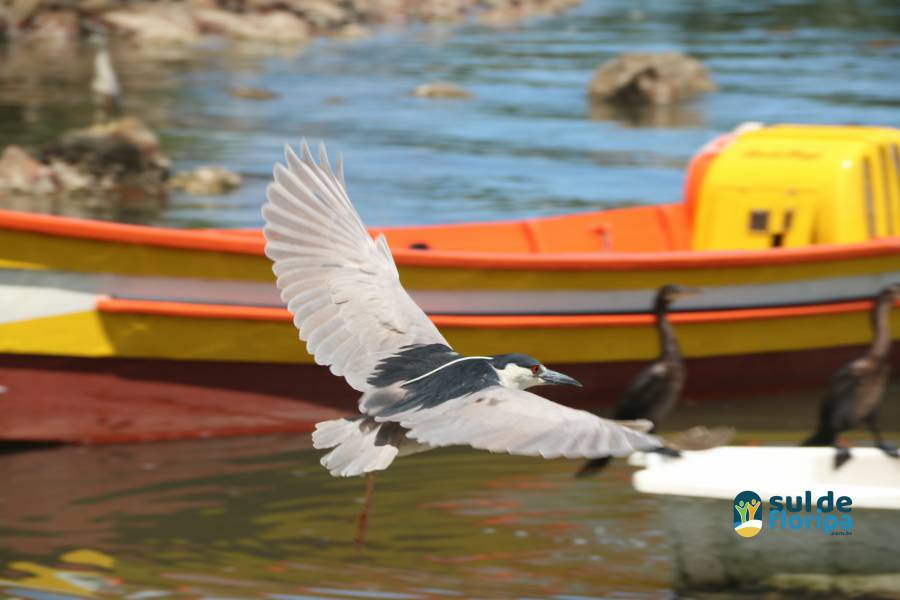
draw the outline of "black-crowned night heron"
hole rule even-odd
[[[838,434],[865,424],[872,433],[876,446],[892,457],[900,456],[897,449],[883,440],[876,421],[890,374],[890,354],[892,339],[890,328],[890,316],[895,301],[900,295],[900,284],[893,284],[882,289],[874,299],[874,305],[870,315],[874,335],[870,347],[864,355],[839,369],[833,376],[821,406],[818,430],[804,442],[803,446],[836,446],[835,468],[839,467],[850,458],[849,448],[838,446]]]
[[[325,365],[363,395],[359,401],[360,416],[318,423],[312,439],[316,448],[332,450],[320,461],[335,476],[357,476],[386,468],[399,456],[450,445],[468,445],[478,449],[521,455],[579,458],[617,456],[660,446],[658,439],[643,432],[652,426],[646,421],[619,423],[557,404],[525,390],[534,386],[550,384],[579,385],[574,379],[548,369],[535,359],[518,353],[493,356],[463,356],[454,351],[432,323],[401,286],[397,269],[384,236],[372,240],[347,195],[340,160],[334,173],[321,146],[317,165],[304,141],[299,158],[290,148],[286,149],[286,166],[276,165],[263,210],[267,254],[273,261],[278,286],[302,338],[318,364]]]
[[[658,359],[640,371],[621,396],[613,415],[613,419],[621,420],[648,419],[653,425],[650,431],[653,432],[663,419],[672,409],[680,397],[686,377],[685,365],[677,338],[667,316],[671,304],[678,299],[700,293],[698,289],[669,284],[658,289],[653,302],[653,310],[659,337],[660,351]],[[602,470],[610,461],[609,456],[589,461],[578,471],[578,476],[587,476]]]

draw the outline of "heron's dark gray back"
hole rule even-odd
[[[368,381],[379,388],[396,387],[396,401],[391,403],[379,402],[377,416],[388,417],[393,414],[417,407],[424,409],[432,408],[452,399],[473,393],[491,386],[500,385],[500,379],[488,360],[477,358],[466,359],[446,346],[435,344],[424,346],[411,347],[380,362],[375,373]]]
[[[379,362],[374,371],[367,380],[368,384],[382,388],[398,383],[412,380],[451,361],[462,357],[445,344],[428,344],[422,345],[407,346],[397,353]]]

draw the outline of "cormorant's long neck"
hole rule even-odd
[[[880,359],[884,358],[890,350],[892,341],[890,327],[890,317],[893,306],[893,297],[879,298],[871,314],[872,325],[874,333],[872,344],[869,353],[873,358]]]
[[[659,335],[660,347],[660,358],[664,359],[668,358],[672,358],[680,356],[680,349],[677,338],[671,325],[668,320],[668,302],[662,301],[658,301],[655,306],[656,324]]]

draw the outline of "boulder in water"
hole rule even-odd
[[[707,69],[700,61],[680,53],[628,53],[619,56],[605,63],[598,68],[589,87],[589,96],[592,101],[609,102],[634,105],[665,105],[675,103],[716,89]]]
[[[124,196],[136,200],[147,197],[166,198],[165,183],[169,173],[169,160],[160,152],[158,137],[139,120],[129,117],[107,123],[65,133],[59,139],[44,146],[40,152],[40,162],[52,170],[56,184],[56,192],[64,194],[81,193],[98,196]]]
[[[433,82],[420,85],[415,88],[412,93],[413,96],[428,98],[453,99],[468,99],[473,96],[468,90],[458,85],[446,82]]]
[[[0,155],[0,198],[4,198],[10,195],[21,194],[33,194],[40,195],[51,194],[57,190],[57,186],[52,169],[31,156],[28,152],[18,146],[12,145],[6,147]]]
[[[237,188],[243,183],[240,175],[221,167],[207,166],[202,166],[192,171],[181,172],[172,177],[169,182],[170,188],[181,190],[193,195],[219,195]]]
[[[229,91],[230,95],[237,98],[262,101],[275,99],[279,95],[269,90],[251,86],[234,86]]]
[[[98,174],[113,171],[121,173],[130,173],[142,171],[158,171],[164,176],[168,173],[169,160],[161,153],[157,136],[138,119],[130,117],[81,129],[76,129],[65,133],[56,141],[46,145],[41,152],[43,163],[58,160],[75,165],[80,165],[84,170]]]

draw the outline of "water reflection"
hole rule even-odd
[[[129,596],[154,590],[176,597],[364,596],[377,591],[389,597],[494,596],[574,594],[601,595],[616,589],[647,598],[665,597],[669,582],[668,549],[662,532],[652,525],[656,501],[633,494],[624,469],[614,468],[602,484],[572,480],[571,462],[510,458],[462,450],[440,451],[412,459],[377,477],[373,519],[363,552],[353,549],[354,520],[364,493],[362,481],[330,478],[318,464],[318,453],[308,451],[308,439],[304,436],[200,441],[98,448],[61,448],[0,457],[0,469],[9,485],[0,492],[3,580],[50,585],[61,578],[54,571],[83,571],[106,588],[115,583],[115,596]],[[111,562],[78,565],[67,552],[84,548],[111,558]]]
[[[706,125],[703,115],[693,103],[687,103],[657,106],[653,105],[641,106],[632,106],[603,103],[590,103],[589,114],[591,119],[603,121],[614,121],[626,127],[673,128],[699,128]]]
[[[68,573],[85,573],[102,597],[240,598],[436,597],[620,597],[651,599],[672,597],[672,551],[661,521],[659,498],[636,494],[630,484],[631,469],[617,460],[597,479],[574,479],[580,461],[519,458],[455,448],[405,458],[377,476],[372,517],[363,551],[355,549],[356,519],[365,494],[364,479],[333,479],[318,463],[320,453],[310,449],[309,437],[296,435],[93,447],[63,447],[0,455],[0,590],[29,581],[54,590],[54,582],[72,580]],[[814,424],[820,393],[709,403],[684,401],[666,423],[670,433],[701,423],[711,427],[739,424],[738,444],[795,444],[809,433],[791,428]],[[900,403],[886,403],[882,417],[887,429],[900,421]],[[849,436],[855,443],[870,445],[869,435],[862,430]],[[8,597],[36,597],[8,591]],[[887,393],[893,398],[899,390],[895,384]],[[889,440],[899,434],[886,430]]]
[[[391,30],[357,41],[320,40],[288,55],[272,55],[272,49],[210,41],[196,47],[169,49],[161,57],[122,42],[113,47],[113,59],[123,81],[125,109],[162,133],[164,148],[181,170],[216,163],[243,174],[247,183],[237,194],[204,202],[178,195],[159,211],[134,212],[85,208],[87,215],[168,225],[257,226],[265,180],[285,141],[323,137],[347,157],[349,185],[366,221],[375,225],[524,217],[633,202],[659,202],[679,199],[686,160],[709,138],[744,121],[897,124],[900,107],[892,85],[899,50],[889,43],[900,32],[900,6],[887,0],[858,5],[836,0],[790,2],[644,3],[626,7],[611,0],[587,0],[576,11],[503,30],[477,25]],[[90,122],[90,49],[60,52],[19,45],[0,46],[0,138],[27,145],[44,143],[63,130]],[[694,103],[657,111],[590,110],[585,91],[595,66],[619,52],[676,49],[701,58],[709,67],[720,90]],[[441,78],[469,88],[476,98],[467,102],[433,102],[408,96],[415,85]],[[264,102],[231,95],[233,87],[263,88],[275,96]],[[43,204],[32,208],[54,212],[62,208]]]

